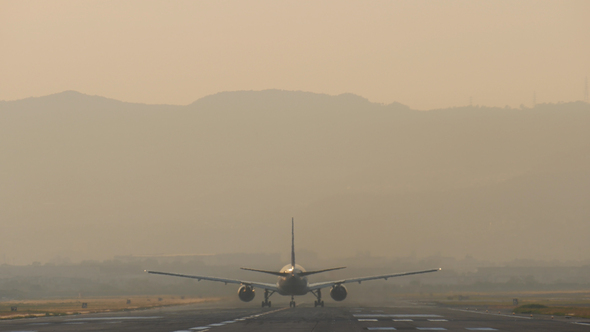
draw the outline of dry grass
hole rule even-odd
[[[549,307],[542,305],[529,304],[531,305],[524,305],[514,309],[514,312],[518,313],[529,314],[537,314],[557,316],[572,316],[586,318],[590,318],[590,307]]]
[[[524,306],[532,304],[541,304],[548,308],[525,308],[520,313],[525,313],[540,314],[558,316],[570,316],[590,318],[590,291],[586,290],[580,290],[576,291],[540,291],[518,292],[476,292],[424,294],[420,295],[414,294],[408,294],[403,298],[422,301],[431,301],[445,306],[478,308],[488,310],[516,310],[518,306],[513,305],[512,299],[517,298],[520,306]],[[534,310],[534,312],[526,311],[527,310]]]
[[[117,311],[132,310],[166,306],[191,304],[218,300],[218,298],[199,298],[164,296],[150,297],[125,297],[103,298],[68,299],[52,300],[33,300],[4,302],[0,302],[0,319],[9,319],[29,317],[63,315]],[[17,306],[17,311],[10,311],[13,306]],[[87,308],[82,308],[82,303],[87,303]],[[130,299],[130,303],[126,302]]]

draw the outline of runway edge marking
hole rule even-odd
[[[530,317],[526,317],[513,315],[501,314],[488,313],[475,311],[466,310],[462,309],[447,308],[445,309],[451,310],[464,312],[480,314],[487,315],[501,316],[506,317],[512,318],[529,319],[533,319]]]

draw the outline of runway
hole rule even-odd
[[[488,313],[467,308],[450,308],[424,304],[399,301],[391,304],[375,306],[352,304],[348,305],[326,301],[326,308],[314,308],[311,304],[302,303],[296,308],[289,308],[288,305],[274,308],[260,308],[253,303],[252,306],[226,307],[213,304],[203,304],[162,308],[137,311],[95,314],[0,321],[0,331],[12,332],[87,331],[136,331],[159,332],[186,332],[267,331],[444,331],[590,331],[590,319],[535,317],[498,312]]]

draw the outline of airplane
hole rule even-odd
[[[346,267],[338,267],[311,271],[307,271],[301,266],[295,263],[294,228],[294,218],[292,218],[292,234],[291,263],[285,266],[278,271],[272,271],[248,268],[243,267],[240,269],[256,272],[269,274],[278,276],[278,280],[276,284],[249,281],[205,276],[188,275],[175,273],[152,271],[145,270],[146,273],[196,279],[212,281],[235,284],[240,284],[238,291],[238,296],[241,301],[248,302],[252,301],[255,296],[255,286],[264,290],[264,301],[262,301],[262,307],[271,307],[270,296],[276,293],[286,296],[291,296],[290,307],[295,307],[296,303],[294,297],[311,293],[317,298],[314,302],[314,307],[324,307],[321,290],[325,288],[330,288],[330,295],[333,300],[338,301],[342,301],[346,298],[348,293],[344,284],[356,282],[360,283],[364,281],[383,279],[434,272],[440,271],[441,268],[411,272],[371,276],[314,283],[308,283],[307,276],[320,273],[343,269]]]

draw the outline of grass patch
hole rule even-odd
[[[516,309],[516,310],[533,309],[541,309],[548,308],[547,306],[540,304],[526,304],[528,305],[523,305],[517,308]]]
[[[131,297],[70,299],[52,300],[34,300],[7,302],[0,302],[0,319],[10,319],[34,317],[47,316],[56,316],[78,314],[144,309],[156,307],[191,304],[219,300],[216,298],[199,298],[163,296],[156,297]],[[17,311],[12,311],[10,307],[17,307]],[[86,303],[86,308],[82,307],[82,303]]]
[[[515,308],[514,311],[515,313],[526,314],[536,314],[556,316],[573,316],[583,318],[590,318],[590,307],[550,307],[539,304],[528,304]]]

